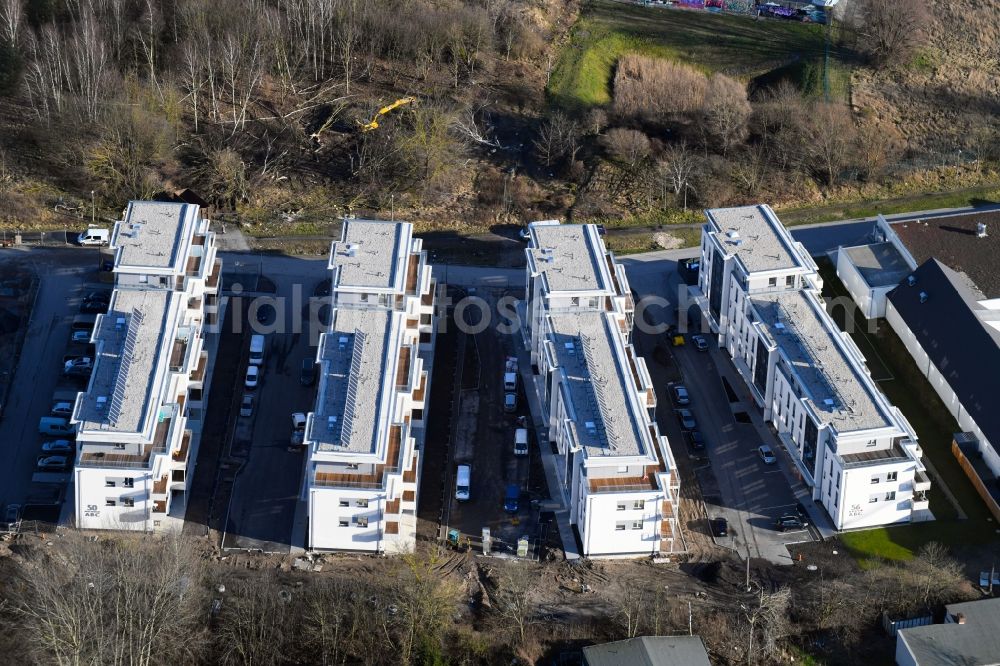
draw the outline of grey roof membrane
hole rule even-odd
[[[79,431],[92,430],[131,433],[141,432],[145,425],[142,420],[151,399],[157,398],[161,387],[156,378],[161,374],[159,365],[170,363],[163,347],[170,342],[165,329],[175,312],[181,294],[163,289],[116,289],[113,293],[108,313],[100,316],[95,338],[99,351],[92,374],[89,393],[83,394],[77,415]]]
[[[965,624],[954,622],[901,629],[900,633],[919,666],[991,665],[1000,664],[1000,599],[993,598],[947,605],[946,612],[953,618],[960,613],[965,616]]]
[[[761,205],[713,209],[706,211],[708,218],[718,226],[718,230],[712,230],[712,234],[727,252],[738,257],[751,273],[765,271],[796,268],[803,265],[797,252],[793,252],[789,244],[790,236],[775,216],[773,221],[780,229],[775,227],[767,215],[770,210]]]
[[[909,266],[892,243],[886,242],[842,249],[870,287],[896,286],[910,271]]]
[[[134,201],[129,204],[125,220],[118,224],[114,244],[119,250],[117,267],[147,267],[163,269],[176,269],[181,261],[180,253],[184,238],[190,238],[194,232],[189,228],[197,217],[197,206],[190,204],[143,201]]]
[[[614,325],[608,313],[592,311],[550,314],[553,332],[552,340],[559,365],[564,369],[576,414],[575,426],[579,440],[589,456],[627,456],[650,455],[648,433],[642,425],[644,421],[643,414],[637,413],[636,400],[629,397],[629,391],[635,391],[629,368],[621,364],[623,360],[615,352],[616,342],[610,327]]]
[[[594,240],[592,235],[585,232],[586,225],[554,225],[535,225],[531,227],[535,242],[534,246],[527,249],[534,261],[536,270],[544,275],[550,292],[613,291],[613,286],[608,278],[604,252]]]
[[[389,416],[387,403],[395,387],[395,360],[398,356],[401,336],[389,342],[397,323],[393,319],[402,315],[387,309],[352,309],[338,308],[331,329],[323,338],[321,353],[321,373],[312,423],[307,436],[308,441],[317,443],[319,451],[376,454],[378,434],[384,424],[379,423]]]
[[[863,370],[855,368],[843,347],[843,342],[824,325],[828,315],[817,311],[818,306],[801,290],[752,295],[753,306],[772,338],[789,359],[809,395],[818,414],[840,432],[845,432],[893,426],[873,394],[878,390]]]
[[[345,220],[341,240],[334,242],[331,247],[330,268],[340,268],[338,288],[357,288],[388,289],[400,286],[406,269],[405,264],[409,248],[402,248],[404,229],[408,227],[407,223],[361,220]]]

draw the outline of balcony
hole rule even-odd
[[[915,492],[912,499],[912,511],[923,511],[929,509],[929,501],[925,492]]]
[[[427,373],[421,373],[420,382],[419,386],[413,393],[413,400],[419,403],[424,402],[425,396],[426,385],[427,377]]]
[[[384,513],[387,515],[396,515],[400,513],[401,500],[399,498],[386,502],[385,507]]]
[[[200,382],[204,381],[207,364],[207,352],[202,351],[199,357],[198,364],[192,372],[191,375],[191,381],[196,382]]]
[[[661,539],[672,539],[673,537],[672,521],[668,519],[662,519],[661,522],[660,535]]]
[[[182,370],[185,362],[188,345],[187,340],[175,339],[173,343],[170,359],[170,370],[174,372],[178,372]]]
[[[186,471],[183,469],[179,469],[171,471],[171,483],[185,483],[186,479]]]
[[[396,384],[396,388],[404,388],[409,385],[410,363],[411,350],[409,346],[405,346],[400,349],[399,356],[399,362],[397,367]]]
[[[186,275],[196,277],[200,275],[200,271],[202,259],[202,256],[190,256],[186,266]]]
[[[913,485],[913,491],[923,493],[929,491],[931,486],[931,481],[925,472],[917,470],[915,474]]]
[[[155,431],[153,442],[142,446],[141,453],[125,453],[118,449],[85,450],[81,452],[77,461],[77,466],[101,468],[142,468],[148,466],[153,455],[166,452],[166,443],[170,429],[172,419],[167,418],[158,423]]]
[[[192,240],[192,244],[196,246],[204,246],[206,243],[206,236],[202,235],[195,235]]]
[[[216,259],[213,265],[212,271],[206,281],[206,287],[213,290],[218,288],[221,271],[221,260]]]
[[[323,487],[368,488],[379,488],[383,487],[385,475],[392,474],[398,474],[402,471],[399,466],[381,465],[375,465],[372,472],[329,472],[318,469],[313,473],[313,486]],[[400,426],[392,426],[390,429],[388,446],[387,459],[395,462],[399,461],[401,445],[402,430]]]
[[[191,438],[191,431],[185,430],[181,442],[180,448],[172,453],[171,458],[173,462],[186,462],[187,460]]]
[[[165,515],[166,511],[167,502],[164,500],[157,500],[153,502],[153,513],[161,513]]]
[[[387,521],[385,524],[385,534],[390,535],[388,534],[397,535],[399,532],[399,523],[396,521]]]
[[[415,491],[411,490],[405,490],[402,495],[402,502],[415,502]]]
[[[419,255],[412,254],[409,259],[406,282],[405,291],[408,294],[414,294],[416,290],[419,265]]]
[[[656,478],[657,466],[648,466],[644,476],[620,476],[593,478],[588,479],[589,493],[641,492],[658,490],[659,488]]]
[[[165,474],[160,478],[154,481],[152,493],[155,495],[165,495],[167,491],[168,476]]]

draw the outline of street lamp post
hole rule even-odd
[[[95,195],[95,191],[91,189],[92,209],[92,225],[96,225],[96,214]]]

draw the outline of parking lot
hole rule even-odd
[[[483,527],[489,527],[494,552],[510,553],[516,550],[516,541],[524,535],[533,543],[544,541],[548,530],[555,530],[555,525],[539,519],[539,502],[548,498],[538,447],[533,428],[529,428],[528,456],[514,455],[515,430],[530,421],[523,385],[518,378],[516,391],[517,401],[513,412],[504,411],[504,381],[505,357],[515,354],[515,338],[496,331],[495,320],[480,332],[468,335],[466,341],[460,408],[453,418],[457,420],[450,477],[454,480],[454,468],[461,463],[471,465],[470,500],[462,502],[456,501],[454,481],[446,489],[449,506],[445,522],[449,528],[456,529],[478,549],[481,545]],[[484,304],[495,316],[497,300],[505,293],[500,289],[480,289],[470,295],[483,299]],[[505,510],[505,491],[512,484],[520,489],[517,512]],[[479,309],[473,307],[465,310],[466,321],[474,327],[481,322]]]
[[[228,445],[223,457],[238,470],[227,507],[223,548],[287,553],[293,545],[302,547],[305,531],[305,510],[299,499],[305,460],[304,450],[290,450],[291,416],[294,412],[308,413],[315,403],[316,383],[305,387],[301,381],[302,361],[315,358],[315,331],[311,331],[308,317],[309,299],[316,293],[328,293],[329,274],[324,261],[287,257],[267,257],[260,265],[266,278],[266,293],[243,293],[237,303],[242,316],[239,360],[231,392],[216,400],[229,400]],[[248,389],[246,382],[251,334],[261,332],[265,339],[264,358],[257,387]],[[249,279],[258,268],[257,261],[241,268],[252,271],[244,277],[232,276],[250,286],[256,281]],[[250,416],[241,416],[241,404],[245,395],[253,397]],[[237,273],[241,267],[234,256],[231,265]]]
[[[71,344],[71,328],[84,294],[109,287],[98,270],[98,251],[88,249],[0,250],[0,261],[18,266],[17,270],[38,275],[38,290],[20,351],[20,355],[0,423],[0,454],[5,462],[0,468],[0,505],[22,505],[21,519],[56,523],[61,513],[72,508],[63,506],[71,478],[70,471],[55,469],[41,471],[36,468],[43,441],[73,438],[39,435],[39,419],[49,416],[55,398],[75,401],[75,393],[86,386],[86,377],[82,374],[77,381],[63,375],[66,354],[81,355],[87,353],[84,344]],[[73,459],[73,452],[66,452],[69,462]]]
[[[781,531],[774,525],[777,517],[795,512],[797,502],[805,503],[805,489],[800,482],[793,487],[792,462],[786,459],[776,439],[761,422],[742,382],[724,351],[718,349],[713,336],[707,335],[709,350],[698,352],[687,335],[683,345],[669,348],[682,382],[689,392],[689,409],[704,440],[704,450],[693,450],[689,437],[676,415],[664,425],[675,457],[687,456],[694,464],[709,518],[722,517],[728,522],[728,536],[714,538],[717,544],[734,550],[742,556],[758,557],[786,565],[792,559],[787,545],[815,539],[815,528]],[[674,303],[680,281],[674,261],[643,262],[626,261],[630,284],[639,296],[658,295]],[[660,397],[660,415],[666,410],[672,413],[678,408],[667,377],[657,375],[656,363],[649,366]],[[675,307],[653,307],[645,314],[652,323],[676,324]],[[768,443],[778,458],[774,464],[763,463],[757,447]],[[708,521],[700,520],[684,527],[713,536]],[[810,524],[821,510],[817,507],[808,507]],[[723,381],[724,375],[734,392],[730,397]]]

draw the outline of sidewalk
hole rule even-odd
[[[518,349],[518,364],[527,401],[532,417],[532,421],[550,495],[555,506],[543,504],[542,509],[553,509],[566,560],[572,562],[579,560],[580,556],[569,516],[569,499],[558,472],[558,462],[549,444],[548,427],[543,417],[544,413],[541,406],[541,377],[534,376],[530,361],[530,352],[525,348],[522,329],[521,345]]]

